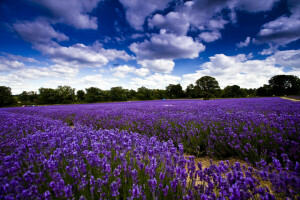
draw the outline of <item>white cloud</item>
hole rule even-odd
[[[249,37],[248,36],[244,42],[241,42],[239,44],[238,42],[237,47],[241,48],[246,47],[250,44],[251,38]]]
[[[151,37],[150,41],[145,39],[142,43],[132,43],[130,46],[130,50],[136,54],[139,60],[150,59],[148,60],[155,59],[165,59],[188,58],[194,58],[198,57],[199,53],[205,49],[204,45],[198,42],[193,40],[193,38],[186,36],[177,36],[171,33],[166,33],[165,31],[161,31],[160,34],[155,34]]]
[[[227,56],[223,54],[217,54],[211,57],[210,56],[210,61],[205,63],[200,66],[201,69],[196,71],[195,73],[187,74],[183,75],[183,78],[181,82],[184,88],[191,83],[195,84],[195,81],[203,76],[212,76],[216,78],[219,83],[222,89],[228,85],[233,85],[235,84],[245,88],[257,88],[268,82],[268,81],[272,76],[280,74],[284,74],[283,67],[276,67],[274,61],[270,59],[262,60],[252,60],[248,59],[246,55],[241,54],[234,56]]]
[[[165,73],[170,73],[173,69],[175,65],[176,64],[172,61],[174,60],[157,59],[153,59],[155,60],[142,60],[138,61],[138,64],[142,65],[143,67],[147,68],[152,71],[154,72]]]
[[[142,30],[143,28],[142,27],[144,23],[146,17],[150,15],[153,12],[157,10],[162,10],[167,7],[168,3],[172,0],[149,0],[145,1],[135,0],[120,0],[121,5],[122,4],[126,11],[126,18],[129,24],[134,28],[138,30]]]
[[[16,60],[14,60],[7,58],[3,56],[0,56],[0,72],[7,71],[11,71],[20,69],[25,67],[25,64]]]
[[[67,65],[73,65],[81,67],[100,67],[107,64],[108,62],[119,58],[127,61],[133,58],[127,54],[124,50],[120,51],[115,49],[104,49],[99,42],[95,42],[93,45],[89,46],[82,44],[76,44],[68,47],[64,47],[54,43],[47,45],[42,44],[42,45],[38,44],[34,46],[37,49],[43,53],[50,56],[52,60],[56,63]]]
[[[148,69],[144,68],[137,69],[134,67],[133,67],[126,65],[121,65],[119,66],[111,69],[111,70],[113,73],[113,75],[119,78],[126,78],[127,76],[127,74],[135,74],[139,76],[145,76],[151,72]]]
[[[300,19],[298,18],[294,18],[293,15],[290,17],[282,16],[273,21],[267,23],[263,25],[259,33],[258,32],[258,37],[257,42],[262,43],[266,42],[267,43],[274,43],[280,45],[284,45],[297,40],[300,39]]]
[[[240,1],[235,1],[236,5],[236,7],[240,10],[244,10],[250,12],[254,12],[267,11],[272,9],[275,3],[279,1],[280,0],[250,0],[252,1],[246,0],[238,0]]]
[[[97,6],[98,4],[101,0],[90,0],[86,1],[72,0],[31,0],[38,4],[46,8],[53,14],[53,18],[54,22],[65,23],[76,28],[81,29],[97,29],[97,19],[98,18],[89,16],[88,13],[92,12]]]
[[[35,59],[30,57],[24,57],[19,55],[15,55],[8,53],[2,52],[0,53],[6,56],[6,57],[12,60],[23,62],[38,63],[40,62]]]
[[[199,35],[199,38],[205,41],[206,42],[212,42],[217,40],[221,38],[221,36],[220,32],[216,31],[212,31],[214,32],[204,32]]]
[[[25,40],[31,43],[47,43],[54,39],[58,41],[62,41],[70,39],[64,34],[56,31],[51,27],[49,23],[44,20],[40,19],[39,19],[35,21],[21,21],[13,24],[12,26],[15,31]]]
[[[173,33],[180,35],[184,35],[186,34],[188,30],[190,25],[187,18],[184,13],[174,12],[170,12],[165,16],[158,14],[154,15],[153,18],[149,19],[148,21],[148,25],[152,28],[156,27],[157,28],[161,29],[165,29],[170,32]]]
[[[95,74],[97,75],[92,75],[86,76],[80,79],[79,82],[87,87],[97,87],[103,89],[109,89],[114,86],[115,86],[118,81],[118,79],[110,78],[106,78],[104,77],[100,74]]]
[[[163,89],[170,84],[178,84],[181,79],[180,77],[171,75],[155,73],[155,74],[152,75],[144,78],[143,79],[139,78],[132,78],[130,82],[131,85],[137,88],[140,87],[144,86],[148,88],[155,89]]]
[[[273,55],[267,58],[271,61],[276,64],[278,64],[285,67],[300,68],[300,49],[296,50],[292,50],[280,51],[277,52]]]

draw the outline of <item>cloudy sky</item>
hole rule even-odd
[[[187,85],[206,75],[216,77],[222,89],[228,85],[236,84],[246,88],[256,88],[266,84],[271,77],[278,74],[288,74],[300,76],[300,1],[296,0],[181,0],[59,0],[0,0],[0,85],[11,86],[13,94],[45,87],[55,88],[59,85],[69,85],[77,89],[82,89],[93,86],[103,89],[108,89],[115,86],[121,86],[128,89],[136,89],[142,86],[150,88],[164,88],[169,84],[175,84],[180,83],[185,90]]]

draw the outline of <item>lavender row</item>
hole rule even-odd
[[[199,156],[207,155],[220,158],[234,157],[238,157],[242,159],[246,158],[253,163],[258,161],[262,158],[268,162],[272,162],[272,157],[276,157],[283,163],[283,159],[279,156],[283,153],[287,154],[294,163],[299,160],[299,142],[300,137],[299,133],[300,125],[300,103],[277,98],[251,98],[249,99],[235,99],[204,101],[198,100],[177,100],[134,102],[60,106],[35,107],[31,108],[11,108],[6,110],[10,112],[23,113],[31,115],[40,115],[64,121],[71,125],[83,125],[92,127],[95,129],[114,129],[131,131],[149,136],[155,136],[160,140],[165,141],[172,140],[176,147],[179,143],[183,144],[187,153]]]
[[[54,120],[40,116],[31,116],[23,114],[13,114],[5,112],[0,114],[0,131],[1,135],[0,152],[0,199],[134,199],[249,199],[299,198],[300,178],[300,166],[291,162],[286,154],[282,155],[285,163],[284,167],[275,157],[269,166],[263,160],[257,163],[257,169],[237,163],[221,162],[217,165],[211,163],[208,168],[203,168],[201,163],[195,163],[193,155],[186,159],[183,153],[183,145],[179,144],[177,149],[171,140],[164,142],[159,141],[155,136],[151,137],[126,131],[108,130],[95,130],[90,127],[78,125],[72,128],[58,120]]]

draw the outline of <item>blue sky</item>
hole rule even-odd
[[[41,87],[55,88],[59,85],[70,85],[78,90],[93,86],[103,89],[108,89],[115,86],[121,86],[128,89],[136,89],[142,86],[150,88],[164,88],[169,84],[181,84],[185,90],[187,85],[206,75],[216,77],[222,89],[228,85],[236,84],[246,88],[256,88],[266,84],[271,77],[278,74],[288,74],[300,76],[300,3],[296,0],[194,0],[187,1],[157,0],[50,0],[2,0],[0,4],[0,85],[11,86],[13,94],[32,90],[36,91]]]

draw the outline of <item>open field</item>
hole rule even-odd
[[[172,199],[269,199],[300,198],[300,159],[299,155],[300,103],[275,97],[273,98],[225,99],[205,101],[199,100],[175,100],[71,105],[46,106],[17,108],[0,108],[0,199],[69,199]]]

